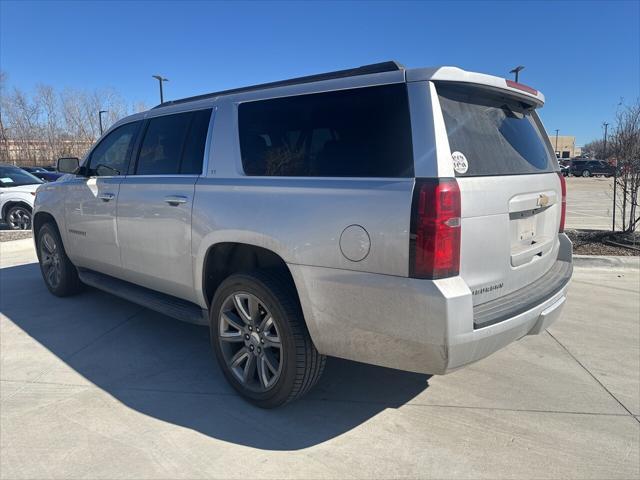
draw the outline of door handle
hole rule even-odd
[[[105,202],[107,202],[111,200],[115,197],[115,194],[106,192],[107,193],[102,193],[98,195],[99,198]]]
[[[186,203],[188,199],[186,196],[178,195],[169,195],[171,196],[166,196],[164,199],[165,203],[166,203],[172,206],[177,206],[181,204],[185,204]]]

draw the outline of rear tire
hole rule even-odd
[[[301,397],[314,386],[322,374],[326,358],[317,351],[309,335],[295,289],[290,280],[283,272],[255,271],[250,273],[234,274],[224,280],[215,293],[210,310],[210,335],[212,346],[220,366],[227,380],[238,393],[252,403],[261,408],[275,408]]]
[[[77,293],[81,290],[82,285],[79,279],[77,270],[67,256],[60,236],[57,227],[50,223],[45,223],[39,230],[37,234],[37,251],[41,272],[46,285],[50,292],[54,295],[61,297],[69,296]]]
[[[591,174],[589,170],[583,170],[582,172],[582,176],[586,178],[591,176]]]

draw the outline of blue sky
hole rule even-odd
[[[316,2],[263,2],[231,3],[160,1],[120,2],[37,2],[0,0],[0,67],[8,76],[8,87],[17,86],[28,91],[41,82],[60,88],[116,88],[130,102],[143,101],[150,107],[158,103],[157,81],[150,77],[157,72],[169,78],[164,97],[171,99],[222,89],[395,59],[409,67],[450,65],[501,76],[520,63],[526,66],[520,81],[543,91],[548,101],[541,114],[547,130],[576,135],[579,145],[602,135],[602,121],[612,121],[621,98],[631,101],[640,96],[640,1],[497,2]]]

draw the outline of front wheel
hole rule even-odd
[[[81,290],[81,285],[76,268],[69,259],[66,254],[60,236],[56,227],[50,223],[46,223],[39,230],[37,236],[37,251],[41,272],[46,285],[50,292],[55,295],[61,297],[72,295]]]
[[[31,229],[31,218],[32,214],[30,209],[27,206],[17,205],[12,207],[8,210],[6,218],[6,222],[12,230],[27,230]]]
[[[586,178],[586,177],[590,177],[591,175],[590,171],[589,170],[585,170],[582,172],[582,176]]]
[[[262,408],[274,408],[301,397],[318,381],[324,367],[325,357],[317,351],[309,335],[295,290],[288,277],[280,272],[255,271],[251,273],[230,275],[217,290],[210,309],[210,329],[212,346],[225,377],[237,392],[249,401]]]

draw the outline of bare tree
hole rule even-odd
[[[606,159],[609,155],[611,151],[608,147],[606,153],[603,148],[605,147],[603,138],[598,140],[595,140],[584,145],[582,149],[582,154],[587,156],[593,159]]]
[[[41,119],[44,139],[46,142],[45,153],[47,157],[54,158],[60,152],[60,141],[61,127],[59,119],[57,97],[54,90],[51,86],[39,85],[36,89],[36,94],[37,101],[41,106],[43,118]]]
[[[103,119],[105,129],[136,108],[126,102],[118,92],[112,89],[105,89],[90,91],[67,89],[58,94],[52,86],[38,85],[31,96],[16,88],[7,93],[4,83],[5,75],[0,75],[0,95],[0,160],[21,164],[49,164],[59,157],[71,155],[81,157],[99,136],[99,110],[106,110],[107,114]]]
[[[15,144],[14,149],[19,157],[30,162],[35,161],[34,142],[40,139],[41,134],[39,127],[40,104],[32,100],[21,90],[14,88],[12,94],[2,96],[3,104],[3,120],[6,124],[5,132],[10,140],[14,140]]]
[[[640,222],[640,212],[638,208],[638,199],[640,187],[640,98],[634,104],[625,106],[617,112],[615,125],[606,150],[611,152],[611,157],[616,161],[618,170],[616,202],[620,209],[622,218],[622,230],[627,233],[634,232]]]
[[[6,83],[6,75],[4,71],[0,71],[0,161],[8,162],[9,158],[8,138],[5,127],[5,122],[3,121],[4,109],[4,102]]]

